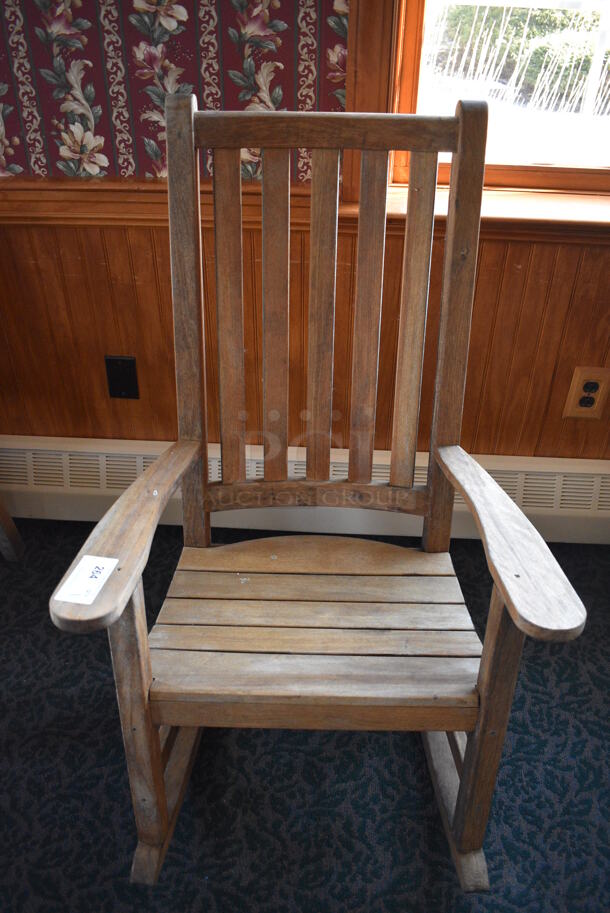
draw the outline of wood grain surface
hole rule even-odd
[[[586,613],[585,607],[542,537],[513,501],[475,460],[458,446],[440,448],[436,456],[439,468],[454,488],[462,494],[473,515],[482,540],[491,574],[514,623],[522,632],[538,639],[564,641],[577,637],[584,628]]]
[[[270,149],[263,153],[263,231],[262,260],[263,354],[263,435],[265,444],[264,467],[264,479],[274,481],[287,478],[288,407],[289,403],[289,283],[290,241],[290,151],[286,149]]]
[[[61,629],[76,632],[85,632],[107,627],[118,619],[135,589],[147,562],[154,533],[167,503],[184,476],[200,456],[201,442],[181,441],[164,452],[118,499],[95,527],[56,588],[50,599],[51,619]],[[85,555],[119,559],[116,567],[92,603],[88,605],[57,600],[56,594],[72,573]]]
[[[31,224],[0,224],[0,280],[5,290],[0,339],[0,427],[1,433],[171,441],[177,439],[167,200],[149,201],[152,190],[109,189],[96,185],[95,221],[91,217],[91,189],[64,186],[62,199],[44,185],[32,204],[20,200],[21,211]],[[461,442],[469,452],[604,459],[610,457],[610,411],[599,422],[561,417],[575,365],[609,365],[607,276],[610,272],[610,235],[590,239],[587,226],[539,226],[517,221],[498,227],[484,220],[482,225]],[[289,442],[302,443],[305,428],[310,236],[302,221],[308,217],[309,193],[291,193],[290,296]],[[357,221],[344,206],[339,215],[332,446],[346,446],[348,440]],[[400,304],[404,217],[388,217],[382,309],[375,448],[390,450]],[[244,231],[244,274],[250,277],[244,302],[248,441],[262,443],[262,386],[253,373],[262,366],[261,282],[261,196],[244,187],[249,216]],[[219,441],[215,255],[209,189],[203,193],[203,244],[209,440]],[[417,450],[428,450],[438,322],[444,219],[435,220]],[[140,396],[139,400],[109,399],[104,364],[105,354],[136,356]],[[47,282],[40,283],[40,262],[48,265]],[[62,222],[66,205],[73,213],[73,225]],[[145,221],[148,211],[155,213],[153,225]],[[130,196],[140,208],[129,210]]]

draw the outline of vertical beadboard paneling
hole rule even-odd
[[[58,270],[61,275],[63,291],[66,298],[66,309],[72,338],[77,332],[78,320],[90,325],[90,333],[79,333],[82,364],[90,366],[104,366],[103,342],[105,338],[102,326],[98,323],[103,317],[104,308],[99,307],[98,291],[93,282],[81,243],[80,228],[63,226],[56,229],[52,252],[55,256]],[[81,399],[86,403],[84,428],[98,428],[105,418],[105,402],[108,398],[105,371],[88,370],[83,378],[82,370],[77,382],[81,385]]]
[[[115,296],[109,264],[112,254],[112,246],[119,234],[110,232],[105,228],[82,226],[78,230],[80,265],[80,275],[87,275],[92,289],[92,322],[99,337],[99,343],[102,354],[117,355],[129,354],[126,338],[126,324],[123,299]],[[135,417],[133,401],[127,400],[109,399],[104,366],[94,368],[92,362],[88,374],[97,373],[95,381],[91,379],[92,385],[99,384],[103,391],[100,402],[104,415],[101,427],[117,428],[116,432],[105,436],[136,437],[133,428]]]
[[[531,263],[532,244],[520,242],[509,242],[494,317],[493,332],[487,349],[482,378],[482,389],[472,450],[477,453],[491,453],[495,444],[500,416],[505,398],[510,393],[507,389],[507,379],[516,338],[519,317],[524,307],[524,292]]]
[[[160,285],[155,276],[152,242],[149,227],[126,226],[122,228],[104,228],[104,241],[112,295],[121,329],[122,351],[107,353],[136,356],[140,399],[136,400],[116,400],[113,405],[132,423],[131,437],[143,438],[148,430],[150,439],[162,439],[169,430],[172,439],[176,436],[175,397],[170,379],[172,339],[171,313],[168,300],[159,301]]]
[[[0,433],[173,440],[176,433],[168,232],[165,224],[51,224],[46,217],[46,224],[0,226],[0,284],[4,291],[0,343]],[[562,419],[563,405],[575,365],[608,365],[610,247],[601,243],[562,241],[556,237],[486,234],[483,226],[473,317],[462,443],[470,451],[522,455],[600,458],[607,456],[608,439],[605,421]],[[306,388],[309,233],[303,216],[290,233],[289,440],[298,444],[304,431]],[[336,329],[332,433],[334,446],[347,446],[356,242],[355,219],[349,215],[339,224]],[[383,298],[375,447],[386,449],[390,445],[396,350],[402,240],[400,225],[396,220],[388,231]],[[262,397],[261,382],[261,232],[254,216],[245,227],[244,259],[248,438],[260,441]],[[206,225],[203,232],[208,423],[210,440],[218,440],[218,402],[217,333],[213,231]],[[428,444],[436,354],[443,240],[434,240],[418,446],[424,450]],[[141,400],[111,400],[107,394],[103,354],[136,355]]]
[[[507,253],[507,244],[503,241],[492,241],[484,240],[480,244],[473,309],[462,431],[462,444],[470,453],[473,449],[480,407],[484,390],[484,379],[498,306],[498,299],[501,289]]]
[[[167,287],[159,277],[159,262],[156,255],[156,247],[152,229],[129,227],[128,232],[128,247],[135,294],[135,308],[134,317],[140,327],[157,327],[157,333],[144,333],[145,356],[143,380],[146,384],[155,425],[155,438],[159,437],[165,428],[174,426],[174,417],[176,413],[176,398],[174,385],[162,383],[156,391],[153,380],[160,375],[170,378],[174,369],[173,356],[173,325],[170,300],[167,296]],[[177,428],[172,437],[177,434]]]
[[[574,286],[555,365],[554,377],[545,417],[536,446],[536,455],[572,456],[584,458],[603,457],[601,438],[607,428],[603,420],[577,419],[563,419],[562,414],[565,398],[572,376],[574,366],[609,365],[610,317],[610,298],[608,290],[608,277],[610,273],[610,247],[592,246],[584,249],[577,280]]]
[[[524,416],[524,405],[527,401],[529,392],[535,380],[533,369],[544,318],[550,303],[550,294],[553,272],[556,266],[557,250],[556,245],[542,244],[532,244],[530,248],[528,271],[521,299],[512,349],[510,356],[510,366],[507,372],[505,393],[497,420],[494,452],[513,454],[517,451],[520,427]]]
[[[89,419],[84,388],[87,381],[71,353],[75,351],[75,345],[78,335],[78,322],[82,313],[70,314],[59,267],[58,234],[62,231],[52,226],[26,228],[26,249],[27,263],[36,266],[28,269],[30,304],[39,319],[31,325],[40,327],[44,335],[40,341],[47,344],[47,357],[43,361],[37,352],[42,372],[41,387],[47,386],[44,375],[49,373],[55,387],[53,398],[58,397],[53,411],[60,426],[66,422],[74,422],[80,436],[92,435],[92,423]],[[85,302],[85,312],[89,304]]]
[[[522,417],[517,437],[516,454],[537,455],[538,440],[546,420],[550,396],[554,386],[556,367],[567,316],[573,303],[574,290],[580,280],[584,248],[580,246],[555,244],[556,257],[550,281],[549,304],[543,315],[530,375],[531,379],[529,391],[521,402]],[[569,382],[562,392],[564,400],[569,388]],[[576,422],[582,430],[585,419]]]
[[[13,366],[13,358],[3,321],[0,319],[0,351],[4,352],[4,357],[0,358],[0,427],[9,427],[21,421],[23,427],[29,427],[29,419],[23,407],[21,393],[19,389],[18,378]],[[27,434],[32,432],[23,432]]]
[[[20,267],[25,268],[24,264],[15,259],[16,252],[22,249],[20,238],[25,230],[20,226],[0,227],[1,275],[0,286],[3,292],[2,318],[0,322],[0,341],[4,355],[0,359],[0,400],[3,405],[2,427],[7,433],[22,434],[33,434],[35,413],[37,409],[36,386],[37,374],[41,367],[35,349],[37,342],[26,328],[37,325],[28,311],[29,303],[24,302],[27,277],[20,286],[18,280]],[[47,427],[52,424],[47,418]],[[15,252],[11,247],[15,243]]]

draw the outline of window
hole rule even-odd
[[[451,115],[459,98],[486,98],[490,111],[487,153],[486,183],[510,186],[556,187],[577,190],[610,190],[610,2],[606,0],[519,0],[515,3],[458,0],[408,0],[402,25],[399,110]],[[406,181],[406,156],[396,155],[394,180]]]

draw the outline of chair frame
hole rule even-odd
[[[152,673],[141,576],[156,527],[172,493],[182,487],[184,546],[203,548],[210,546],[210,511],[248,507],[328,504],[405,511],[424,516],[423,550],[447,552],[455,490],[465,498],[481,533],[493,585],[477,685],[481,706],[472,732],[423,731],[426,754],[452,856],[464,891],[489,888],[483,845],[525,634],[550,641],[576,638],[585,624],[585,609],[538,533],[496,483],[459,447],[477,252],[487,115],[484,103],[460,102],[454,118],[425,118],[407,115],[243,113],[197,112],[195,99],[174,95],[167,98],[170,232],[179,438],[118,500],[92,533],[59,585],[69,579],[84,555],[114,555],[119,564],[90,606],[50,598],[51,615],[56,626],[68,631],[108,630],[138,838],[131,880],[151,884],[158,878],[199,742],[200,729],[157,724],[149,697]],[[287,322],[289,201],[288,147],[313,147],[312,229],[318,240],[311,257],[308,386],[307,479],[287,480]],[[329,482],[334,305],[339,147],[362,148],[361,222],[356,295],[349,476],[347,482]],[[268,319],[264,328],[264,395],[265,481],[246,481],[242,320],[240,152],[242,146],[264,146],[263,209],[263,290]],[[390,481],[386,486],[371,482],[385,219],[385,182],[389,149],[411,149],[411,176],[405,248]],[[222,483],[207,482],[205,360],[198,148],[214,148],[219,339]],[[438,151],[453,152],[443,276],[438,357],[427,485],[413,486]],[[278,208],[269,207],[270,188],[278,192]],[[264,251],[277,250],[275,266]],[[421,251],[415,244],[421,235],[426,241]]]

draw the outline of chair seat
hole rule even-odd
[[[448,553],[436,554],[368,540],[313,535],[266,538],[217,547],[184,549],[159,617],[149,636],[153,677],[150,695],[153,718],[157,723],[175,725],[414,730],[473,730],[479,703],[476,685],[482,646],[471,621]]]

